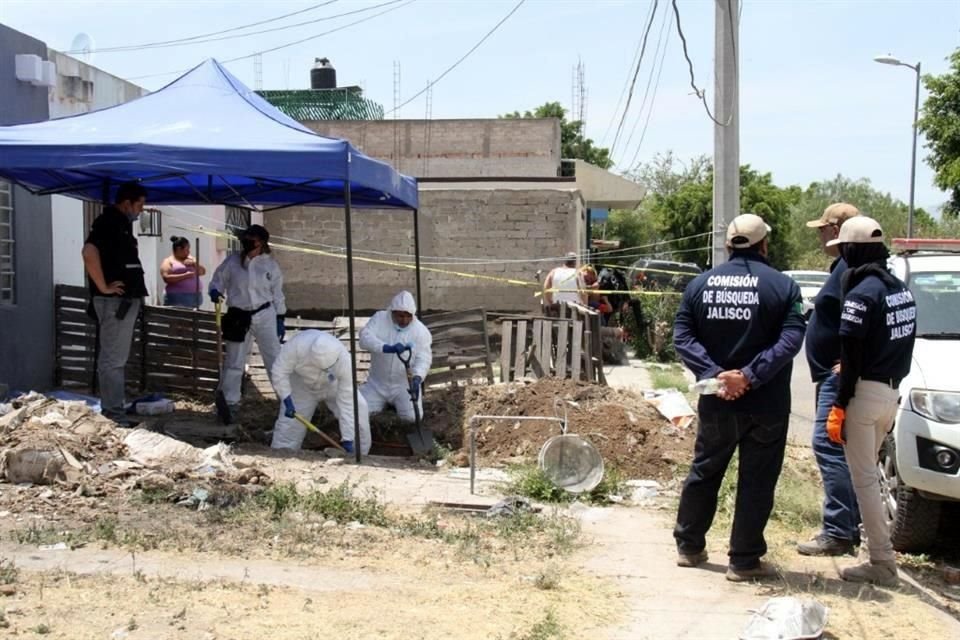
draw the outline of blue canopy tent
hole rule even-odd
[[[0,127],[0,176],[38,195],[62,194],[86,200],[112,201],[110,192],[123,182],[138,181],[148,188],[150,204],[221,204],[270,210],[302,205],[344,208],[345,216],[350,341],[353,365],[355,418],[357,412],[356,358],[351,215],[352,208],[392,208],[413,210],[417,301],[421,301],[417,180],[399,173],[389,165],[364,155],[346,141],[318,135],[264,101],[216,61],[209,59],[158,91],[127,103],[89,113],[32,124]]]

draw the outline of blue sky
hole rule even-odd
[[[941,73],[948,69],[944,58],[960,44],[960,1],[744,0],[741,27],[741,161],[773,174],[777,184],[806,184],[838,174],[869,178],[876,187],[906,201],[908,195],[914,76],[910,69],[874,64],[872,57],[889,52],[909,63],[922,62],[924,72]],[[433,88],[433,118],[487,117],[556,100],[570,106],[573,68],[580,58],[585,66],[588,136],[610,145],[619,117],[616,108],[651,5],[645,0],[529,0],[479,49]],[[337,69],[339,84],[361,84],[370,98],[393,107],[393,61],[401,63],[401,96],[412,96],[456,60],[513,7],[517,0],[416,0],[378,18],[305,43],[263,55],[263,88],[307,88],[313,58],[327,56]],[[91,35],[98,47],[140,44],[216,31],[304,9],[320,2],[172,1],[0,0],[0,21],[65,51],[79,31]],[[689,88],[689,78],[668,0],[661,0],[629,113],[614,155],[620,170],[672,149],[681,158],[712,153],[713,126]],[[309,37],[384,9],[261,35],[179,47],[94,55],[93,64],[125,78],[187,69],[207,57],[227,59]],[[679,7],[699,86],[706,89],[712,106],[714,1],[680,0]],[[291,18],[252,29],[272,28],[380,4],[387,0],[341,0]],[[917,206],[932,207],[946,199],[935,187],[921,147],[917,179]],[[665,56],[656,97],[639,111],[664,17]],[[254,62],[250,59],[227,65],[239,78],[254,86]],[[425,104],[422,96],[401,111],[401,117],[424,118]],[[138,79],[137,83],[156,90],[176,75]],[[651,103],[650,121],[642,145],[638,145]]]

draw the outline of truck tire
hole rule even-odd
[[[890,531],[892,544],[895,550],[903,552],[920,552],[929,550],[937,541],[941,513],[941,502],[925,499],[918,491],[902,483],[896,471],[896,451],[893,437],[889,434],[880,455],[880,463],[882,493],[886,499],[889,495],[895,503],[895,509],[887,508],[887,516],[890,523]]]

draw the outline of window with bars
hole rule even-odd
[[[8,182],[0,180],[0,305],[15,305],[16,299],[15,247],[14,230],[14,213],[13,190],[12,185]]]
[[[233,251],[238,251],[241,247],[239,239],[239,234],[251,224],[251,214],[250,210],[239,207],[231,206],[227,206],[225,214],[226,221],[226,231],[232,235],[228,242],[228,250]]]

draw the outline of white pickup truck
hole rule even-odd
[[[894,240],[890,265],[895,274],[905,282],[913,294],[917,305],[917,335],[910,374],[900,383],[901,400],[894,428],[880,456],[881,486],[894,546],[898,551],[922,551],[932,547],[937,538],[945,502],[960,501],[960,352],[960,240]]]

